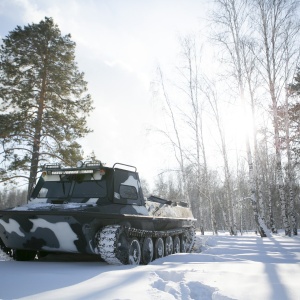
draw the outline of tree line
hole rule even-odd
[[[237,234],[237,230],[254,224],[261,236],[266,236],[269,230],[276,232],[278,228],[283,228],[286,235],[297,235],[297,219],[299,212],[299,80],[299,6],[298,1],[288,0],[256,0],[252,1],[216,0],[214,8],[210,14],[207,28],[199,34],[184,37],[180,39],[181,53],[180,59],[170,77],[159,66],[157,78],[154,84],[155,96],[160,99],[165,118],[165,125],[155,130],[166,138],[174,155],[177,166],[175,174],[166,176],[157,182],[156,189],[160,194],[172,197],[183,197],[189,200],[201,231],[210,230],[216,233],[219,228],[225,228],[233,235]],[[236,129],[243,130],[243,147],[239,150],[231,135]],[[213,56],[214,60],[210,66],[206,65],[208,55]],[[235,120],[235,128],[227,126]],[[222,159],[216,164],[216,155]],[[241,220],[246,221],[248,225],[241,224]]]
[[[25,204],[26,204],[27,200],[27,193],[26,189],[22,189],[15,188],[8,190],[7,189],[1,190],[0,191],[0,209],[10,208]]]

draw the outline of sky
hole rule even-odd
[[[300,299],[300,236],[286,237],[283,232],[276,234],[269,238],[261,238],[252,232],[244,232],[243,235],[232,236],[220,231],[218,236],[214,236],[207,232],[204,237],[197,233],[196,245],[193,253],[179,253],[156,260],[147,265],[133,266],[127,265],[119,266],[85,258],[80,259],[65,255],[57,256],[51,255],[42,259],[28,262],[13,261],[0,250],[0,299],[36,299],[40,300],[53,299],[77,300],[82,299],[88,300],[93,299],[110,300],[114,299],[147,300],[274,300],[295,300]]]
[[[155,79],[158,65],[166,69],[175,64],[179,51],[178,38],[198,31],[207,15],[207,4],[205,0],[155,0],[147,1],[129,0],[125,1],[119,0],[63,0],[0,0],[0,38],[4,37],[17,26],[22,26],[33,23],[39,23],[45,16],[52,17],[60,29],[63,35],[70,33],[76,44],[76,59],[80,71],[84,71],[89,91],[94,101],[95,109],[88,119],[88,126],[94,131],[80,141],[87,156],[93,151],[98,159],[110,166],[117,162],[136,166],[142,178],[146,179],[152,188],[155,178],[164,169],[170,167],[170,153],[165,149],[163,138],[155,133],[155,129],[163,117],[153,97],[151,84]]]

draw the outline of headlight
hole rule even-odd
[[[82,168],[83,166],[83,162],[82,161],[78,161],[76,165],[78,169],[79,168]]]

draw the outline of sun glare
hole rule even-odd
[[[226,113],[225,120],[224,119],[226,136],[228,136],[231,141],[235,143],[237,148],[244,148],[246,141],[247,136],[251,141],[253,138],[253,122],[250,110],[247,110],[246,115],[241,104],[237,105],[232,105]]]

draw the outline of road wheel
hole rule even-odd
[[[154,250],[152,238],[148,237],[147,237],[143,240],[142,251],[142,262],[143,264],[147,264],[151,262],[153,259],[154,254]]]
[[[186,253],[187,251],[187,238],[185,234],[182,234],[181,239],[181,246],[180,248],[182,253]]]
[[[180,253],[181,249],[180,240],[181,239],[177,236],[174,237],[173,246],[173,253]]]
[[[155,244],[154,251],[154,255],[155,259],[161,258],[164,257],[164,242],[162,238],[157,238]]]
[[[165,245],[165,255],[167,256],[172,254],[173,252],[173,240],[171,236],[169,236],[166,238]]]
[[[128,254],[128,263],[132,265],[139,265],[141,260],[141,249],[139,241],[137,238],[133,238],[130,243],[129,245]]]

